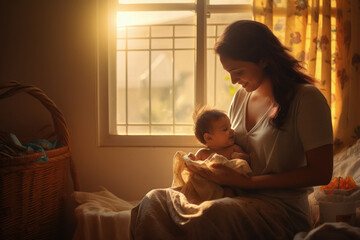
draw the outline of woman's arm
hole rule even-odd
[[[245,189],[281,188],[297,188],[328,184],[332,177],[333,163],[333,148],[332,144],[329,144],[310,150],[306,152],[307,166],[281,173],[256,176],[247,178],[242,176],[232,169],[221,165],[213,165],[213,167],[218,169],[218,175],[210,171],[205,171],[197,172],[203,177],[222,185],[239,187]]]
[[[333,145],[326,145],[321,147],[310,150],[306,152],[307,166],[290,171],[278,174],[257,176],[250,179],[248,187],[253,189],[260,188],[291,188],[306,187],[320,185],[325,185],[329,183],[331,179],[332,175],[333,167]]]

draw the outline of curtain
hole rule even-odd
[[[253,0],[254,19],[267,25],[296,58],[302,62],[306,70],[315,80],[315,84],[322,92],[326,98],[331,108],[334,134],[334,153],[338,152],[353,144],[360,136],[360,0]]]

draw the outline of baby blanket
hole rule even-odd
[[[212,169],[211,164],[216,163],[225,165],[234,169],[244,175],[251,174],[251,170],[246,162],[239,159],[229,160],[219,155],[214,155],[204,161],[193,161],[183,152],[177,152],[173,159],[173,169],[174,173],[172,187],[152,190],[143,198],[139,204],[125,201],[105,190],[93,193],[75,192],[75,199],[81,204],[76,208],[77,226],[73,240],[112,239],[166,239],[258,239],[287,239],[292,238],[298,229],[305,229],[301,226],[306,225],[303,217],[299,217],[299,213],[285,205],[280,200],[266,197],[261,194],[244,193],[237,197],[224,197],[224,191],[222,187],[199,176],[190,172],[186,166]]]
[[[224,197],[224,189],[216,183],[209,181],[197,174],[194,174],[189,171],[187,166],[191,166],[197,169],[209,169],[216,173],[217,169],[210,167],[214,163],[223,165],[233,169],[243,175],[249,177],[252,173],[252,172],[248,164],[245,160],[239,159],[235,159],[229,160],[225,157],[216,153],[211,155],[208,159],[204,160],[193,160],[188,157],[184,152],[178,151],[175,155],[173,159],[173,180],[172,187],[179,188],[181,192],[185,195],[190,203],[200,203],[204,201],[218,199]]]
[[[172,188],[155,189],[146,194],[139,204],[131,210],[130,235],[132,239],[169,239],[178,240],[186,239],[190,240],[201,239],[290,239],[300,229],[305,229],[308,225],[307,219],[300,213],[284,204],[281,200],[267,197],[261,194],[252,194],[248,192],[236,197],[224,197],[224,190],[218,185],[190,172],[186,166],[212,169],[216,174],[217,168],[211,168],[211,164],[215,163],[224,164],[245,175],[252,174],[246,160],[230,160],[215,154],[205,161],[194,161],[190,159],[182,152],[177,152],[173,159],[174,171]]]

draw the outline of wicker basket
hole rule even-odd
[[[53,239],[60,235],[61,223],[64,216],[64,204],[67,188],[67,175],[69,168],[72,176],[75,190],[79,190],[79,186],[74,165],[71,158],[71,154],[69,134],[62,114],[56,106],[54,102],[47,97],[40,89],[32,86],[28,86],[15,82],[0,84],[0,99],[15,95],[20,92],[25,92],[31,95],[40,101],[51,114],[55,130],[59,141],[64,146],[59,148],[47,151],[48,161],[44,163],[33,161],[42,156],[42,153],[37,153],[11,158],[0,157],[0,239]]]

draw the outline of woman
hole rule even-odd
[[[332,148],[333,141],[330,109],[325,99],[318,89],[310,84],[313,79],[301,72],[302,68],[298,61],[291,56],[286,49],[265,25],[252,21],[242,20],[233,23],[227,27],[215,49],[225,70],[229,72],[233,83],[242,85],[235,95],[230,107],[229,114],[236,137],[236,141],[249,155],[254,176],[247,178],[240,175],[233,170],[220,165],[212,165],[218,170],[216,176],[212,171],[202,170],[192,170],[207,179],[224,186],[238,187],[246,191],[245,195],[233,198],[217,199],[200,217],[193,221],[192,226],[186,228],[192,230],[206,222],[209,227],[193,238],[210,239],[292,239],[297,232],[309,230],[308,207],[307,196],[311,186],[327,184],[331,180],[333,155]],[[175,235],[181,236],[186,229],[180,229]]]

